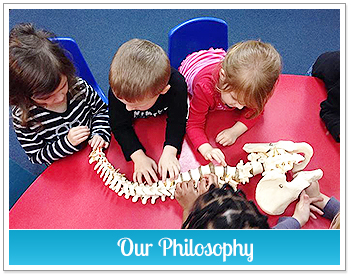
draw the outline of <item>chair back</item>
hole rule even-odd
[[[76,41],[69,37],[55,37],[57,38],[52,38],[51,41],[59,43],[59,45],[70,53],[70,55],[67,55],[73,63],[75,66],[77,73],[77,75],[81,77],[89,83],[99,95],[106,104],[108,103],[108,100],[106,96],[102,90],[97,83],[92,73],[89,68],[89,67],[82,54]]]
[[[227,24],[224,20],[212,17],[199,17],[184,22],[171,29],[168,36],[169,40],[168,48],[168,52],[171,64],[174,68],[178,69],[178,68],[187,55],[193,52],[201,50],[206,50],[212,47],[215,48],[221,48],[227,51],[228,45],[228,28]]]

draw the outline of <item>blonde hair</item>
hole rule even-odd
[[[338,213],[333,219],[330,225],[330,229],[340,229],[340,212],[338,212]]]
[[[159,46],[147,40],[137,39],[132,39],[123,44],[116,52],[111,63],[109,74],[109,83],[114,94],[118,98],[123,99],[129,102],[136,102],[160,94],[169,82],[171,68],[169,58],[163,49]]]
[[[282,62],[281,57],[275,48],[270,44],[259,41],[249,40],[250,41],[240,42],[230,47],[221,65],[224,72],[224,76],[220,80],[218,84],[218,88],[220,92],[235,92],[239,103],[253,109],[254,111],[250,118],[255,117],[261,113],[269,98],[272,96],[275,85],[281,72]]]

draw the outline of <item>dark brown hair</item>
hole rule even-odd
[[[209,191],[199,196],[195,202],[192,210],[187,219],[182,226],[183,229],[248,229],[252,228],[263,229],[270,229],[269,225],[267,221],[267,216],[261,214],[256,206],[252,201],[248,201],[245,195],[241,190],[235,191],[233,189],[230,185],[226,184],[221,188],[217,188],[212,184]]]
[[[117,51],[114,56],[110,66],[109,77],[109,83],[114,94],[118,98],[123,99],[129,102],[137,102],[160,94],[167,85],[169,81],[171,71],[169,58],[163,49],[159,46],[147,40],[139,39],[133,39],[124,43]]]
[[[32,98],[40,99],[47,97],[57,88],[60,83],[62,75],[67,76],[69,92],[76,82],[74,66],[71,61],[66,55],[64,50],[56,43],[51,42],[48,38],[55,37],[54,34],[44,30],[39,30],[35,29],[34,25],[30,23],[23,23],[15,26],[10,32],[9,43],[9,94],[10,104],[19,107],[22,112],[21,121],[23,126],[27,126],[28,115],[30,107],[36,105]]]

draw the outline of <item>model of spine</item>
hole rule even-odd
[[[105,184],[112,190],[116,192],[119,196],[123,196],[127,199],[131,198],[133,202],[137,202],[139,198],[144,205],[149,201],[153,204],[159,198],[164,202],[167,196],[174,200],[174,194],[177,184],[183,181],[194,180],[196,184],[201,177],[206,174],[213,173],[218,176],[220,187],[227,183],[231,185],[236,190],[239,183],[243,184],[248,183],[250,178],[258,174],[262,173],[263,177],[261,181],[266,182],[266,178],[273,179],[274,184],[280,188],[284,183],[285,173],[290,170],[297,172],[305,168],[309,161],[313,153],[312,147],[306,143],[295,143],[291,141],[280,141],[276,143],[256,143],[246,144],[243,148],[249,155],[247,164],[240,160],[236,167],[226,166],[216,166],[210,164],[196,168],[180,174],[176,180],[172,180],[168,179],[164,182],[160,181],[156,182],[151,185],[131,182],[110,163],[101,149],[93,150],[89,156],[89,164],[96,162],[94,169],[100,176]],[[263,210],[273,208],[264,206],[271,203],[265,195],[265,199],[260,199],[265,192],[259,191],[256,195],[260,204],[263,200],[263,206],[260,205]],[[274,214],[275,210],[268,210],[269,214]],[[306,186],[306,184],[300,184],[300,186]],[[269,189],[272,191],[272,184]],[[290,195],[288,200],[292,200]],[[277,204],[281,206],[282,202]],[[303,153],[303,156],[298,153]],[[284,201],[283,205],[287,204]]]
[[[177,183],[193,179],[196,184],[203,175],[213,173],[219,176],[219,185],[222,186],[226,183],[230,184],[236,189],[237,184],[241,182],[245,183],[249,181],[249,177],[253,176],[250,171],[252,171],[252,167],[248,164],[244,165],[242,161],[235,167],[231,167],[215,166],[211,164],[199,167],[180,174],[176,180],[172,180],[168,179],[164,182],[160,181],[156,182],[151,185],[147,184],[140,184],[136,182],[132,182],[127,179],[124,174],[120,173],[119,169],[115,169],[111,163],[110,163],[100,148],[92,151],[89,156],[89,164],[96,162],[94,169],[106,185],[120,196],[124,195],[126,199],[132,198],[132,202],[136,202],[140,199],[143,204],[146,204],[149,199],[153,205],[158,197],[164,202],[167,196],[174,200],[174,194]]]

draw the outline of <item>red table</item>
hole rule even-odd
[[[144,205],[139,201],[135,203],[120,196],[107,188],[88,162],[89,146],[81,151],[56,162],[45,170],[20,198],[10,211],[9,218],[10,229],[177,229],[181,227],[182,211],[176,200],[168,199],[164,202],[157,200],[155,205],[148,204]],[[320,102],[326,98],[326,93],[323,83],[316,78],[304,76],[282,75],[279,80],[275,93],[266,106],[263,118],[250,130],[239,138],[234,145],[224,148],[220,147],[224,152],[229,165],[234,166],[238,163],[240,159],[247,163],[247,154],[241,149],[245,143],[264,142],[276,142],[280,140],[290,140],[296,142],[308,142],[314,149],[314,155],[305,170],[313,170],[319,168],[323,169],[324,175],[320,181],[321,191],[329,196],[334,196],[340,200],[340,145],[333,140],[319,116]],[[165,128],[165,115],[154,118],[142,119],[137,120],[135,124],[136,131],[146,149],[148,155],[158,161],[161,154]],[[207,132],[211,143],[215,144],[214,138],[218,132],[232,125],[231,116],[228,112],[214,112],[209,115],[207,126]],[[132,180],[133,163],[125,161],[120,148],[113,138],[106,154],[111,163]],[[180,160],[182,171],[186,171],[207,163],[199,154],[193,151],[185,138]],[[262,175],[257,175],[248,183],[239,187],[244,191],[249,199],[254,199],[255,188]],[[320,217],[316,220],[310,220],[303,228],[328,228],[330,221]],[[292,215],[296,202],[290,205],[283,215]],[[269,222],[271,226],[275,225],[279,216],[269,216]]]

